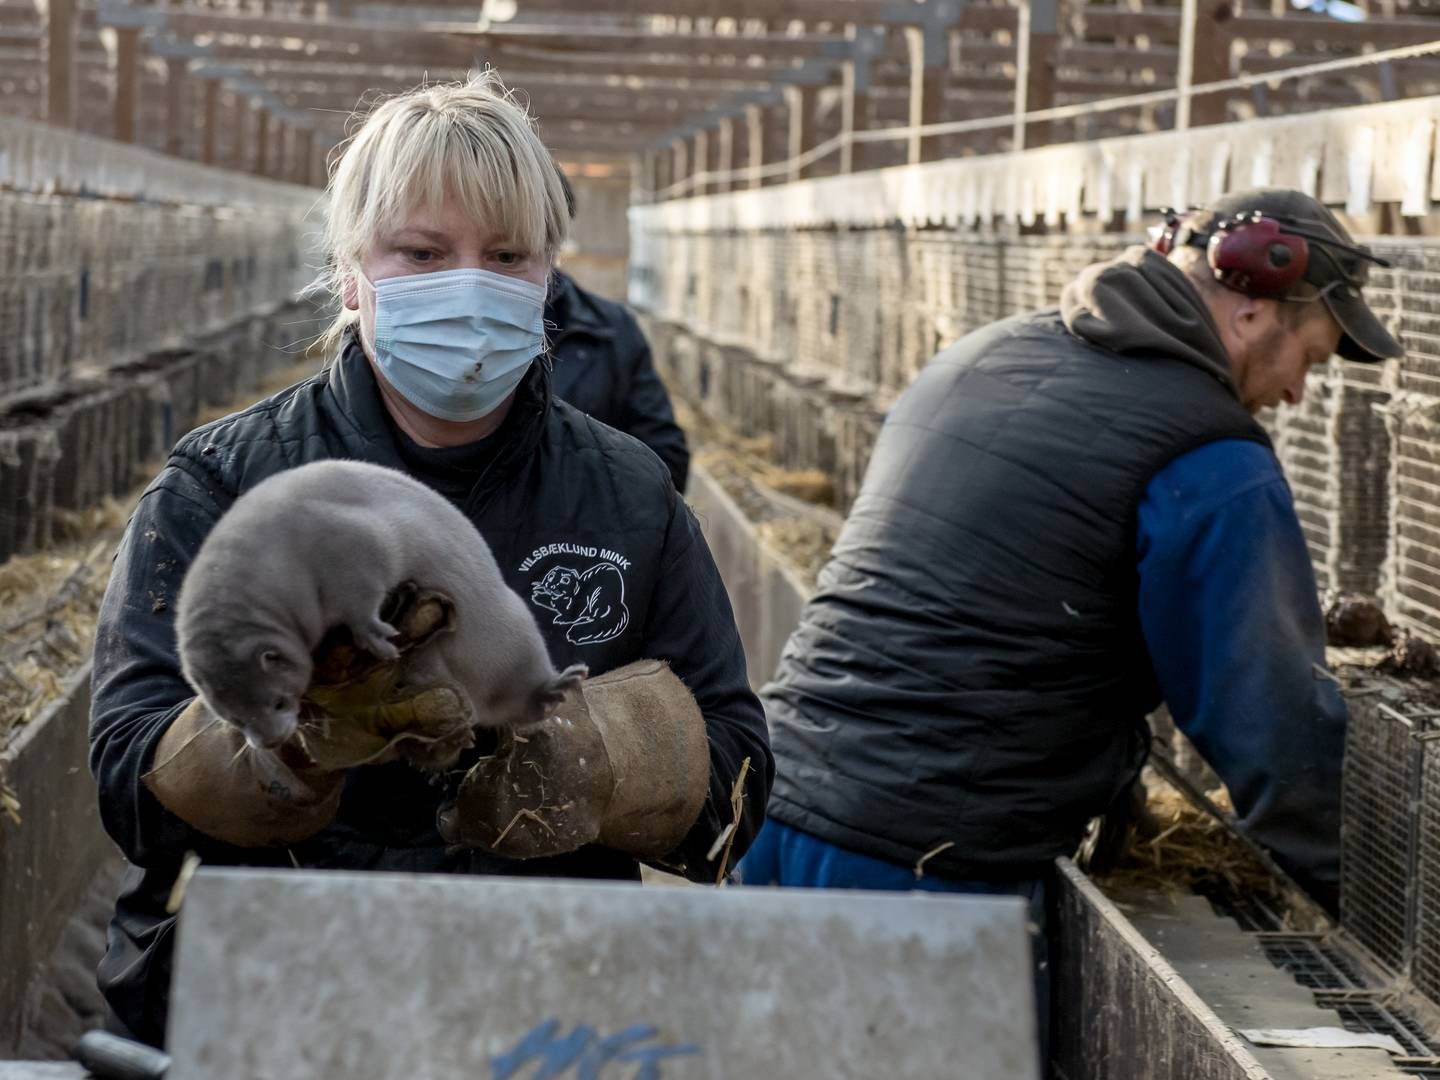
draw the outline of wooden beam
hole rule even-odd
[[[622,57],[644,52],[658,55],[805,58],[845,39],[831,35],[779,35],[749,36],[706,34],[646,34],[627,29],[596,28],[580,31],[564,26],[511,25],[472,30],[455,24],[414,28],[364,26],[346,22],[237,14],[187,6],[167,8],[155,15],[164,31],[186,38],[208,35],[225,35],[238,39],[286,39],[352,47],[382,55],[403,56],[416,66],[439,62],[462,66],[474,59],[474,49],[509,45],[582,52],[610,52]]]
[[[668,118],[678,124],[693,115],[704,112],[727,96],[722,94],[687,94],[674,98],[662,92],[634,92],[627,89],[616,91],[606,88],[587,93],[569,86],[553,87],[536,86],[522,94],[521,100],[531,115],[541,120],[564,119],[571,115],[582,116],[642,115],[649,119]],[[298,89],[266,84],[269,90],[291,107],[298,109],[352,109],[360,96],[351,86]]]
[[[0,27],[17,27],[27,29],[34,29],[35,8],[28,4],[8,4],[0,3]]]
[[[827,47],[843,48],[847,39],[833,35],[781,35],[751,36],[708,34],[645,34],[629,30],[595,29],[581,32],[564,28],[512,27],[505,30],[456,34],[457,39],[499,46],[525,46],[542,49],[595,53],[607,52],[620,58],[647,53],[655,56],[761,58],[776,60],[810,58],[818,55]]]
[[[214,166],[217,162],[217,148],[220,118],[219,108],[220,82],[215,78],[207,78],[203,80],[204,89],[202,127],[200,135],[201,147],[200,159],[205,164]]]
[[[680,117],[704,111],[730,95],[710,90],[690,91],[675,91],[655,88],[599,87],[588,88],[557,84],[536,83],[515,88],[536,109],[574,104],[598,108],[638,109],[653,113],[670,112]]]
[[[653,202],[653,194],[657,189],[657,153],[653,150],[646,150],[638,154],[636,163],[633,167],[637,186],[634,190],[634,202]]]
[[[1014,63],[1017,51],[1013,44],[999,44],[989,41],[974,41],[962,38],[958,45],[958,55],[961,71],[977,66],[987,66],[1008,65]]]
[[[274,161],[270,172],[274,178],[282,180],[290,179],[288,173],[293,163],[293,147],[294,125],[283,119],[277,118],[275,124],[274,147]]]
[[[166,60],[167,79],[166,84],[166,152],[174,156],[182,156],[186,148],[186,118],[185,99],[187,60],[171,58]]]
[[[883,21],[887,11],[894,6],[892,0],[725,0],[720,5],[710,0],[525,0],[522,11],[527,15],[534,13],[589,15],[662,15],[680,18],[713,18],[721,16],[736,19],[758,19],[840,24],[849,22],[878,24]],[[458,0],[457,7],[474,9],[474,0]]]
[[[861,74],[857,61],[844,62],[841,69],[840,133],[841,142],[838,160],[838,171],[842,174],[848,174],[854,171],[857,146],[849,140],[855,132],[862,129],[864,113],[862,106]]]
[[[527,14],[619,15],[623,16],[662,15],[678,18],[719,18],[763,20],[772,27],[798,21],[810,25],[819,23],[869,25],[879,25],[892,19],[898,6],[890,0],[730,0],[717,4],[709,0],[541,0],[525,0],[522,11]],[[958,27],[983,31],[1013,30],[1016,24],[1015,10],[1007,6],[978,4],[961,11]],[[477,0],[427,0],[425,7],[435,8],[456,7],[473,16]]]
[[[810,86],[787,86],[784,91],[788,115],[788,145],[787,158],[790,162],[787,179],[792,183],[801,180],[814,171],[811,165],[800,166],[796,160],[816,146],[816,130],[815,113],[819,87]]]
[[[155,20],[162,31],[190,40],[201,35],[223,35],[238,39],[269,39],[298,41],[317,44],[329,50],[345,47],[356,47],[376,53],[386,53],[431,60],[447,53],[457,58],[451,63],[464,64],[469,50],[465,44],[449,37],[414,28],[414,24],[389,27],[366,26],[344,21],[305,19],[235,13],[185,6],[155,10]]]
[[[250,103],[244,95],[236,94],[234,97],[231,124],[231,140],[230,167],[237,172],[248,172],[251,160],[250,147]]]
[[[711,170],[709,132],[705,130],[699,130],[693,135],[692,166],[692,174],[698,177]],[[708,182],[701,181],[692,192],[697,195],[709,194],[712,190]]]
[[[909,126],[913,128],[940,122],[943,118],[948,51],[945,47],[948,31],[937,27],[908,26],[903,28],[910,66]],[[941,156],[940,138],[911,134],[907,146],[907,162],[912,165],[935,160]]]
[[[654,181],[652,187],[654,194],[652,201],[660,201],[660,193],[664,191],[674,183],[673,174],[673,156],[668,150],[655,150],[650,153],[653,159]]]
[[[271,134],[270,129],[270,112],[264,105],[256,105],[254,109],[255,128],[254,143],[253,174],[263,177],[270,175],[271,160],[270,153]]]
[[[688,79],[659,77],[642,74],[625,77],[601,74],[517,71],[501,73],[509,89],[533,95],[554,94],[565,92],[587,95],[599,92],[615,95],[693,99],[705,97],[715,99],[767,86],[769,81],[762,77],[749,81],[695,78]],[[366,73],[359,66],[346,75],[333,72],[311,73],[302,69],[276,69],[258,66],[250,69],[257,79],[276,92],[330,90],[341,96],[358,96],[366,91],[399,92],[417,85],[413,73]]]
[[[837,161],[837,171],[844,175],[864,166],[872,158],[871,147],[862,143],[852,143],[847,137],[868,127],[869,106],[868,99],[875,87],[874,68],[875,59],[886,45],[885,31],[876,29],[852,28],[851,32],[857,43],[852,56],[840,65],[840,108],[839,131],[842,141]]]
[[[557,100],[540,104],[532,109],[531,115],[541,124],[561,124],[574,120],[633,121],[639,124],[677,126],[704,109],[698,108],[667,108],[662,105],[644,106],[614,102],[589,103],[572,100]]]
[[[747,180],[747,188],[756,189],[763,186],[764,180],[759,170],[767,163],[766,147],[767,143],[766,134],[768,107],[762,104],[746,104],[745,109],[748,148],[747,165],[750,171]]]
[[[375,53],[367,51],[305,51],[268,45],[223,43],[207,46],[211,58],[261,74],[311,75],[317,78],[371,76],[382,81],[404,80],[407,86],[416,84],[428,75],[432,81],[463,79],[474,64],[487,64],[497,69],[507,84],[522,78],[558,74],[582,77],[620,79],[628,77],[707,81],[731,81],[738,89],[768,86],[774,70],[794,65],[791,60],[749,62],[732,56],[698,56],[684,60],[638,54],[608,54],[570,53],[539,49],[481,49],[460,65],[426,63],[422,57],[401,65],[393,52]]]
[[[688,164],[688,145],[685,139],[677,139],[672,145],[672,185],[679,184],[684,181],[691,175]]]
[[[1055,102],[1055,67],[1059,45],[1057,0],[1022,0],[1017,41],[1017,57],[1015,87],[1015,119],[1011,149],[1018,150],[1051,142],[1051,125],[1046,122],[1027,124],[1023,117],[1025,113],[1051,108]]]
[[[43,58],[46,68],[47,94],[45,116],[48,123],[59,127],[74,128],[76,121],[77,86],[77,63],[76,0],[49,0],[40,5],[43,22]]]
[[[1321,16],[1306,14],[1267,15],[1248,12],[1225,20],[1225,28],[1232,40],[1278,40],[1309,49],[1322,44],[1332,46],[1391,48],[1433,39],[1438,32],[1433,20],[1389,18],[1368,20],[1358,24],[1341,22]],[[1141,36],[1169,45],[1178,44],[1182,24],[1180,8],[1135,11],[1086,5],[1077,19],[1083,25],[1085,37],[1130,39]]]
[[[297,183],[309,186],[315,186],[314,166],[315,160],[315,133],[313,128],[304,128],[299,131],[294,178]]]
[[[644,144],[645,140],[637,142],[622,141],[611,138],[593,138],[577,136],[552,146],[556,153],[566,155],[584,154],[597,158],[605,158],[621,164]]]
[[[613,79],[626,78],[688,80],[699,83],[729,82],[736,91],[765,87],[771,82],[774,72],[794,65],[791,59],[752,61],[729,54],[693,57],[686,59],[650,55],[642,52],[624,55],[604,53],[567,53],[537,49],[507,49],[485,51],[480,58],[496,67],[506,83],[547,75],[584,76]]]
[[[113,136],[117,141],[131,143],[136,140],[136,122],[139,94],[139,73],[138,56],[140,31],[136,28],[122,27],[114,30],[115,38],[114,63]]]
[[[1089,69],[1094,71],[1135,73],[1145,71],[1154,72],[1167,78],[1178,69],[1179,49],[1164,47],[1154,47],[1143,50],[1128,46],[1065,44],[1060,50],[1056,65],[1061,69]]]
[[[576,119],[539,126],[541,140],[548,145],[566,135],[608,135],[628,140],[651,141],[673,135],[676,126],[670,122],[652,122],[605,117],[580,120]]]
[[[713,190],[718,193],[728,192],[732,186],[732,181],[725,175],[733,171],[735,166],[734,143],[735,120],[731,117],[724,117],[719,120],[715,142],[716,147],[714,170],[722,176],[713,186]]]
[[[1191,44],[1190,72],[1193,86],[1221,81],[1230,77],[1230,54],[1233,39],[1230,30],[1230,0],[1194,0],[1198,15]],[[1190,126],[1218,124],[1227,121],[1229,94],[1211,93],[1191,99],[1182,98],[1180,103],[1188,106]],[[1177,128],[1179,110],[1177,106]]]

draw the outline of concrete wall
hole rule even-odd
[[[696,514],[709,547],[724,580],[745,649],[751,686],[758,690],[774,673],[785,644],[798,622],[809,591],[804,581],[760,540],[753,523],[700,464],[692,464],[685,497]]]
[[[94,782],[87,767],[90,668],[88,664],[69,678],[66,695],[30,724],[26,725],[0,754],[0,770],[19,797],[21,820],[19,825],[0,815],[0,1058],[13,1055],[21,1039],[22,1003],[27,987],[49,957],[71,913],[112,846],[100,826]]]
[[[1052,1037],[1053,1068],[1057,1080],[1263,1080],[1271,1075],[1160,954],[1069,860],[1059,860],[1052,906],[1052,994],[1057,1005]]]

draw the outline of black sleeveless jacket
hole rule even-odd
[[[1013,318],[969,335],[934,358],[887,416],[863,485],[813,597],[784,652],[775,681],[763,690],[779,770],[770,815],[838,845],[904,865],[934,851],[925,868],[939,876],[991,878],[1032,873],[1055,856],[1072,852],[1089,818],[1102,812],[1137,770],[1146,750],[1143,717],[1159,700],[1138,620],[1134,515],[1145,486],[1163,466],[1196,446],[1219,439],[1269,440],[1234,395],[1223,348],[1198,296],[1173,266],[1137,251],[1091,276],[1099,311],[1071,294],[1064,319],[1055,311]],[[1140,290],[1139,304],[1103,302],[1114,287]],[[1067,322],[1111,347],[1101,347],[1067,329]]]

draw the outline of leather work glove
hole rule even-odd
[[[454,606],[447,596],[406,583],[390,597],[380,617],[396,627],[400,660],[382,661],[356,645],[345,627],[335,629],[318,648],[313,679],[302,700],[299,740],[307,756],[322,768],[341,769],[402,759],[419,768],[437,770],[452,765],[460,753],[474,744],[472,717],[465,698],[454,686],[409,684],[407,658],[439,634],[454,631]]]
[[[541,725],[500,732],[497,752],[473,765],[460,784],[454,802],[440,809],[436,827],[447,843],[478,848],[506,858],[525,859],[563,854],[592,842],[641,857],[660,857],[675,849],[697,819],[706,797],[710,767],[708,738],[700,709],[684,683],[662,661],[642,660],[583,682]]]
[[[406,584],[390,597],[382,616],[398,629],[399,660],[383,662],[356,646],[343,628],[329,634],[316,651],[314,675],[302,703],[301,726],[295,737],[273,752],[250,747],[239,729],[214,715],[198,696],[176,717],[159,742],[151,769],[141,779],[166,809],[208,836],[241,847],[281,846],[309,838],[330,823],[338,809],[345,768],[403,758],[426,768],[444,767],[474,742],[468,707],[456,689],[442,686],[409,686],[404,682],[408,656],[453,625],[453,606],[447,597]]]

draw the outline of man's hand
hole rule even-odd
[[[524,859],[562,854],[593,842],[638,856],[660,857],[675,849],[696,820],[706,796],[710,769],[709,746],[702,714],[685,684],[662,662],[644,659],[585,682],[540,725],[501,734],[497,753],[478,762],[463,779],[453,804],[440,809],[436,828],[449,843],[476,847],[507,858]]]

